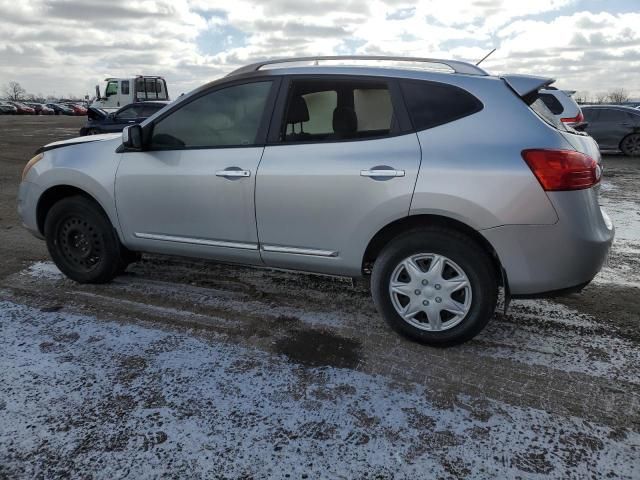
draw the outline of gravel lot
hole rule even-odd
[[[47,258],[45,246],[21,228],[15,210],[15,197],[22,167],[40,144],[74,136],[84,119],[69,117],[0,117],[0,404],[0,478],[145,478],[149,477],[242,478],[640,478],[640,160],[607,155],[601,199],[617,226],[617,236],[609,264],[583,293],[552,301],[514,301],[508,315],[498,314],[476,341],[445,351],[413,344],[390,332],[373,308],[367,290],[340,279],[229,266],[174,257],[147,256],[109,286],[80,286],[64,278]]]

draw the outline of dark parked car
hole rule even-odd
[[[141,122],[163,108],[171,102],[168,101],[152,101],[148,102],[142,102],[126,105],[115,112],[109,113],[104,110],[94,107],[89,107],[88,112],[88,120],[87,125],[80,130],[80,136],[122,131],[125,126],[136,124]]]
[[[54,111],[55,115],[74,115],[74,110],[69,107],[65,105],[61,104],[53,103],[49,103],[45,105],[50,108]]]
[[[14,106],[10,104],[4,102],[0,102],[0,114],[9,114],[13,115],[17,114],[17,108]]]
[[[33,115],[36,113],[35,109],[24,104],[20,102],[19,102],[11,101],[13,102],[8,102],[12,105],[17,109],[17,114],[26,115]]]
[[[609,105],[598,105],[596,106],[583,106],[582,111],[588,124],[586,130],[597,142],[601,150],[618,150],[628,156],[640,156],[640,111],[632,107]]]

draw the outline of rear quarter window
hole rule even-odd
[[[460,119],[478,112],[484,108],[482,102],[464,89],[451,85],[436,82],[424,81],[402,81],[401,83],[404,99],[408,109],[414,129],[418,131],[428,129]]]

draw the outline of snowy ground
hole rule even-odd
[[[355,478],[367,473],[372,477],[430,478],[456,476],[545,478],[550,474],[565,478],[587,478],[591,472],[631,478],[637,465],[638,433],[602,426],[576,417],[555,415],[536,409],[518,407],[501,402],[462,396],[449,403],[443,403],[424,386],[360,372],[351,368],[309,367],[257,349],[231,344],[220,336],[191,332],[178,333],[153,326],[99,320],[94,317],[63,312],[47,312],[6,301],[0,304],[2,331],[2,430],[0,445],[4,467],[17,476],[51,478],[71,472],[93,472],[97,477],[112,478],[126,474],[133,479],[166,473],[205,478],[217,474],[232,478],[263,477]]]
[[[454,349],[433,349],[411,343],[391,332],[377,315],[365,288],[339,279],[218,265],[206,262],[150,256],[108,286],[81,286],[69,281],[47,259],[43,246],[18,229],[13,207],[0,188],[0,408],[0,479],[29,478],[306,478],[640,478],[640,164],[616,157],[606,158],[602,200],[617,226],[617,237],[608,266],[582,294],[556,300],[514,302],[508,316],[499,313],[476,340]],[[56,122],[69,120],[37,119],[30,122]]]

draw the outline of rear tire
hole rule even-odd
[[[629,134],[624,138],[620,144],[620,149],[624,155],[629,156],[640,156],[640,134]]]
[[[436,346],[449,346],[465,342],[477,335],[486,325],[494,313],[498,294],[498,276],[491,258],[479,244],[469,237],[455,230],[439,227],[430,227],[410,231],[396,238],[384,248],[374,263],[371,281],[371,290],[375,305],[389,325],[399,333],[421,343]]]
[[[82,196],[73,196],[61,200],[52,206],[45,219],[45,236],[48,250],[54,262],[66,276],[80,283],[107,283],[126,267],[121,255],[122,248],[113,226],[104,212],[94,201]]]

